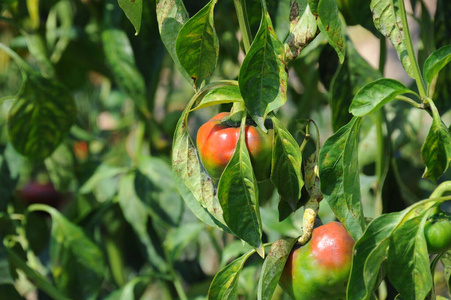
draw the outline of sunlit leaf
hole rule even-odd
[[[186,70],[190,77],[194,82],[196,89],[199,89],[204,82],[211,76],[217,64],[219,52],[219,41],[215,30],[213,16],[214,8],[217,0],[211,0],[208,4],[186,22],[180,30],[177,37],[176,44],[176,53],[182,67]]]
[[[410,219],[396,228],[390,239],[390,243],[388,253],[388,274],[390,281],[403,298],[408,299],[425,299],[433,286],[431,273],[429,267],[429,259],[426,242],[424,235],[425,214]]]
[[[377,289],[378,279],[381,266],[387,255],[389,244],[389,238],[404,215],[400,213],[389,213],[381,216],[371,222],[361,238],[356,243],[354,248],[356,253],[353,259],[351,274],[347,290],[347,295],[352,295],[353,299],[370,299],[374,290]]]
[[[321,180],[321,190],[332,209],[337,217],[343,224],[352,236],[354,240],[358,240],[363,233],[364,225],[363,213],[360,198],[360,194],[359,171],[357,157],[359,129],[362,119],[354,117],[348,124],[344,126],[326,141],[321,149],[319,159],[319,172]]]
[[[285,49],[285,53],[287,60],[291,60],[295,59],[306,46],[315,38],[317,34],[317,30],[316,17],[311,13],[309,5],[307,0],[297,0],[295,1],[291,1],[290,14],[290,31],[287,37],[284,42]]]
[[[210,286],[208,293],[208,300],[233,300],[238,298],[237,290],[237,286],[240,274],[245,262],[248,258],[250,254],[245,254],[230,263],[216,274]]]
[[[374,24],[379,31],[391,41],[397,52],[399,58],[408,75],[412,78],[414,78],[413,66],[410,58],[407,52],[407,48],[404,35],[402,23],[399,13],[399,7],[398,0],[372,0],[370,6],[373,13]]]
[[[239,79],[240,90],[248,111],[253,120],[257,123],[260,128],[265,129],[264,121],[268,113],[283,105],[286,101],[287,97],[286,93],[287,87],[287,74],[283,57],[284,50],[283,45],[278,39],[274,31],[269,14],[265,13],[262,17],[260,27],[244,60],[240,70]]]
[[[364,116],[378,109],[395,98],[396,96],[409,93],[417,95],[414,92],[406,87],[400,82],[394,79],[382,78],[369,83],[362,87],[357,93],[351,103],[349,110],[354,116]]]
[[[234,154],[224,170],[221,176],[218,187],[218,198],[222,207],[224,220],[228,226],[236,236],[248,243],[255,248],[261,248],[262,226],[259,209],[258,196],[258,187],[251,163],[250,157],[246,145],[244,136],[244,122],[240,131],[240,136]]]
[[[231,82],[231,85],[226,85],[210,91],[203,97],[201,101],[193,110],[195,110],[211,106],[216,105],[235,102],[242,102],[243,100],[239,89],[238,82],[234,81],[236,82]]]
[[[269,252],[263,264],[260,277],[258,284],[258,300],[271,300],[278,283],[288,257],[294,244],[296,243],[297,239],[289,238],[281,239],[273,243]]]
[[[339,58],[340,63],[343,63],[345,56],[345,39],[343,30],[341,22],[339,18],[337,2],[334,0],[320,0],[318,6],[318,17],[317,21],[318,27],[324,35],[329,43],[335,50]]]
[[[423,71],[424,77],[428,85],[430,85],[435,76],[451,61],[451,45],[447,45],[437,50],[430,55],[426,60],[424,64]]]
[[[180,63],[179,59],[176,52],[176,42],[179,31],[189,18],[188,14],[182,0],[156,0],[156,9],[157,19],[159,27],[160,37],[178,70],[179,70],[186,80],[192,83],[192,80]]]

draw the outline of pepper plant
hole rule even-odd
[[[305,260],[316,249],[311,242],[312,232],[324,222],[340,228],[340,236],[346,236],[346,267],[337,266],[340,292],[330,293],[324,276],[308,276],[310,263],[296,265],[307,278],[320,278],[297,290],[286,276],[281,285],[294,297],[321,297],[315,291],[349,299],[432,299],[449,296],[451,269],[449,242],[431,247],[430,226],[449,223],[451,192],[450,170],[451,146],[449,90],[451,50],[449,18],[451,6],[446,0],[430,3],[424,0],[274,0],[194,1],[170,0],[36,1],[9,0],[1,4],[0,65],[2,89],[0,107],[0,298],[17,299],[34,294],[55,299],[289,299],[278,283],[296,248]],[[354,36],[356,27],[378,43],[378,69],[362,56]],[[388,72],[390,48],[405,78],[393,79]],[[30,185],[53,192],[53,196],[25,197]],[[419,42],[414,44],[412,25],[418,24]],[[449,241],[451,233],[442,230],[442,241]],[[60,199],[57,203],[41,201],[42,197]]]

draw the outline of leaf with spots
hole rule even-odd
[[[328,42],[335,50],[339,58],[340,63],[343,63],[345,56],[345,38],[341,22],[339,18],[339,13],[337,4],[335,0],[321,0],[318,4],[318,16],[317,23],[318,27],[323,34],[326,38]]]
[[[217,64],[219,53],[219,43],[214,24],[214,8],[217,0],[212,0],[182,26],[178,34],[176,42],[176,53],[181,65],[186,71],[194,82],[195,89],[198,90],[202,85],[212,74]]]
[[[273,243],[269,252],[263,264],[260,278],[258,284],[258,293],[257,295],[259,300],[271,300],[280,278],[285,265],[287,259],[293,247],[297,240],[293,238],[286,238],[284,239],[280,239]]]
[[[327,139],[320,151],[319,162],[319,176],[321,180],[321,191],[339,220],[343,224],[354,239],[358,240],[362,234],[365,226],[363,212],[361,202],[359,169],[358,162],[358,139],[361,122],[361,118],[354,117],[350,122],[338,130],[334,135]]]
[[[287,96],[286,92],[288,75],[285,69],[284,52],[283,44],[278,39],[274,31],[269,14],[266,11],[262,16],[260,27],[244,60],[240,70],[239,79],[239,85],[241,93],[246,105],[246,108],[252,118],[257,124],[261,128],[266,132],[264,121],[268,113],[282,106],[287,101]]]
[[[407,73],[411,78],[415,78],[412,63],[407,51],[407,48],[404,35],[404,30],[400,16],[398,12],[399,10],[399,0],[372,0],[370,6],[373,16],[374,24],[379,31],[390,40],[397,52],[399,58],[403,66]]]
[[[236,236],[255,248],[264,256],[261,239],[262,235],[262,224],[260,216],[258,197],[258,184],[254,174],[248,150],[246,146],[244,129],[246,124],[243,120],[240,129],[240,136],[234,153],[222,174],[218,186],[218,198],[222,207],[224,220],[228,226]]]
[[[277,189],[283,201],[287,202],[291,206],[291,211],[295,211],[297,207],[297,203],[301,196],[301,190],[304,184],[301,171],[302,159],[302,154],[296,141],[288,130],[282,125],[278,119],[275,116],[271,118],[274,129],[274,141],[272,161],[271,181]]]
[[[157,19],[159,27],[160,37],[176,67],[188,82],[192,83],[192,80],[186,71],[182,66],[176,52],[176,42],[179,31],[189,18],[187,11],[182,0],[156,0],[156,9]]]
[[[243,268],[246,260],[256,251],[252,250],[231,262],[225,267],[218,272],[213,279],[208,292],[208,300],[231,300],[238,299],[238,282],[240,274]]]
[[[426,165],[426,169],[423,175],[424,178],[427,178],[436,183],[438,179],[449,167],[451,160],[451,133],[450,131],[441,120],[439,113],[433,102],[428,102],[430,103],[433,116],[433,120],[428,134],[421,150],[422,158]]]
[[[76,114],[76,110],[75,103],[67,88],[57,81],[52,79],[47,79],[36,73],[31,73],[26,76],[21,90],[16,97],[11,106],[8,115],[8,131],[9,137],[16,151],[33,160],[41,161],[48,157],[58,147],[68,133],[75,120]]]

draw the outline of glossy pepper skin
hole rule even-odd
[[[425,225],[424,232],[429,254],[435,254],[440,253],[451,249],[451,220],[445,219],[439,220],[428,220]]]
[[[293,249],[288,258],[282,274],[279,283],[283,290],[296,300],[321,300],[346,299],[346,288],[351,268],[353,252],[354,241],[340,222],[332,222],[318,227],[313,230],[311,239],[307,244]]]
[[[218,114],[200,127],[197,133],[197,147],[201,162],[208,174],[216,181],[218,181],[223,171],[233,155],[239,138],[240,131],[240,127],[234,127],[223,124],[221,124],[221,120],[230,114],[226,112]],[[250,125],[245,125],[245,140],[254,172],[258,181],[263,181],[269,179],[271,171],[271,166],[272,152],[274,133],[273,129],[269,129],[268,133],[264,133],[260,128]]]

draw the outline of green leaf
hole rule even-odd
[[[104,18],[104,29],[101,34],[102,43],[104,48],[105,57],[112,72],[115,80],[119,87],[135,102],[137,107],[143,111],[147,111],[146,96],[146,86],[143,78],[136,65],[132,47],[125,31],[120,28],[118,24],[117,16],[120,11],[116,6],[112,5],[113,6],[106,6]],[[123,0],[127,1],[131,0]]]
[[[73,99],[68,90],[62,84],[55,80],[45,78],[35,73],[31,73],[24,81],[22,88],[12,104],[8,114],[8,131],[9,137],[13,145],[17,152],[33,160],[41,161],[50,155],[60,144],[68,133],[75,120],[76,114],[76,107]]]
[[[10,265],[8,259],[7,252],[4,245],[2,240],[0,244],[0,285],[10,284],[14,284],[14,282],[13,278],[11,274],[11,270]]]
[[[451,288],[451,251],[448,251],[442,255],[441,260],[442,263],[444,267],[444,278],[445,278],[448,290],[450,290]]]
[[[295,211],[297,203],[301,196],[301,190],[304,184],[301,171],[302,161],[302,154],[296,141],[291,134],[275,116],[271,118],[274,129],[274,143],[272,159],[271,181],[276,187],[280,196],[290,205],[292,211]]]
[[[84,232],[82,228],[72,223],[54,208],[44,205],[36,205],[29,206],[29,211],[39,210],[44,211],[50,214],[52,218],[52,223],[50,247],[51,270],[57,288],[71,299],[97,299],[102,284],[104,280],[104,273],[106,269],[103,253],[99,246],[90,239]]]
[[[271,245],[271,248],[263,264],[260,277],[258,284],[258,300],[271,300],[278,283],[283,270],[287,259],[293,247],[297,240],[292,238],[286,238],[278,240]]]
[[[285,70],[285,65],[283,57],[284,53],[283,45],[278,39],[274,31],[269,14],[265,13],[262,17],[260,27],[244,60],[240,70],[239,79],[240,90],[248,111],[253,120],[266,132],[264,122],[267,114],[283,105],[286,101],[287,97],[286,93],[288,76]]]
[[[355,96],[348,110],[355,116],[361,117],[369,114],[376,110],[380,109],[382,106],[394,99],[399,95],[408,93],[417,95],[413,91],[404,86],[401,82],[393,79],[382,78],[367,84],[360,89]]]
[[[407,51],[402,24],[400,16],[397,12],[399,11],[399,7],[398,0],[372,0],[370,6],[373,16],[374,24],[379,31],[390,40],[397,52],[399,58],[403,66],[407,73],[411,78],[415,78],[412,63]]]
[[[200,88],[204,81],[208,80],[215,68],[218,60],[219,50],[219,44],[214,25],[214,8],[217,0],[211,0],[209,3],[185,23],[178,34],[176,42],[176,53],[181,65],[187,72],[194,83],[196,90]]]
[[[8,204],[12,199],[12,196],[15,190],[17,184],[19,180],[19,177],[13,175],[9,166],[7,159],[4,155],[0,155],[0,195],[2,195],[2,201],[0,201],[0,211],[5,211]],[[1,244],[0,246],[0,252],[1,250]]]
[[[310,7],[307,0],[297,0],[291,1],[290,16],[290,31],[284,42],[285,50],[285,54],[287,61],[296,59],[300,53],[317,35],[317,29],[316,18],[310,10]]]
[[[388,253],[388,274],[390,281],[404,299],[425,299],[433,286],[431,273],[429,267],[429,259],[426,242],[424,235],[424,225],[428,214],[424,214],[408,220],[396,228],[390,239],[390,243]]]
[[[364,227],[364,221],[362,207],[360,199],[360,194],[359,171],[357,157],[359,129],[362,119],[354,117],[350,122],[339,130],[332,136],[328,138],[321,149],[319,159],[319,172],[321,180],[321,190],[338,219],[342,222],[354,240],[358,240],[362,234]]]
[[[123,11],[134,27],[136,32],[135,34],[138,35],[140,31],[141,25],[143,7],[143,3],[142,0],[118,0],[119,5]]]
[[[230,81],[231,85],[222,86],[218,88],[212,90],[207,93],[202,99],[199,104],[197,104],[193,111],[198,109],[216,105],[235,102],[239,102],[243,101],[241,94],[239,89],[238,82],[234,81]]]
[[[236,259],[230,263],[225,267],[218,272],[213,279],[208,292],[208,300],[226,300],[228,299],[233,300],[238,298],[237,290],[237,286],[240,274],[243,267],[250,254],[254,253],[254,250],[253,250]]]
[[[404,216],[400,211],[395,213],[385,214],[372,221],[369,225],[361,238],[355,244],[354,249],[356,254],[354,257],[349,281],[347,289],[347,294],[352,295],[353,299],[371,299],[373,291],[377,289],[381,266],[387,255],[389,244],[389,238]]]
[[[149,210],[149,212],[154,220],[158,220],[174,227],[178,225],[182,216],[183,208],[183,202],[177,191],[175,183],[172,176],[172,171],[169,164],[168,164],[160,158],[148,156],[143,156],[139,158],[138,171],[136,175],[135,184],[136,193]]]
[[[373,68],[356,50],[351,40],[346,36],[346,57],[343,63],[339,67],[332,80],[330,88],[330,97],[329,101],[331,106],[332,116],[332,124],[334,131],[336,131],[349,122],[352,116],[344,107],[349,107],[351,104],[354,97],[362,86],[380,77],[382,77],[380,73]]]
[[[105,300],[124,300],[141,299],[143,294],[146,290],[149,284],[149,277],[135,277],[129,281],[121,288],[116,290],[103,299]]]
[[[339,58],[340,63],[343,63],[345,56],[345,39],[343,31],[341,22],[339,18],[337,2],[334,0],[321,0],[318,4],[318,17],[317,21],[318,27],[323,34],[326,38],[328,42],[335,50]]]
[[[424,64],[423,71],[424,77],[426,81],[428,86],[429,86],[434,78],[451,60],[451,45],[447,45],[437,50],[430,55],[426,60]]]
[[[321,0],[308,0],[308,3],[310,7],[312,13],[317,16],[318,14],[318,5],[320,1]]]
[[[230,231],[225,224],[222,215],[222,209],[217,198],[215,196],[214,187],[210,177],[202,171],[197,151],[189,134],[187,120],[189,112],[196,98],[196,95],[187,106],[181,116],[177,124],[173,140],[172,167],[177,188],[185,203],[196,216],[203,222],[207,224],[221,229],[230,233]]]
[[[433,116],[433,120],[429,131],[425,141],[421,149],[422,158],[426,165],[426,169],[423,178],[427,178],[436,183],[438,179],[449,167],[451,160],[451,132],[443,123],[435,106],[430,102]]]
[[[262,226],[259,209],[258,194],[258,185],[253,170],[249,154],[245,143],[244,122],[242,122],[239,139],[234,153],[228,164],[222,174],[218,186],[218,198],[222,207],[224,220],[230,229],[235,235],[255,248],[260,248],[262,244],[261,240],[262,234]]]
[[[75,179],[74,164],[74,160],[73,155],[68,146],[62,143],[44,162],[48,172],[50,178],[56,189],[60,191],[67,191],[70,185]]]
[[[148,261],[161,272],[167,272],[167,266],[165,261],[159,254],[149,235],[147,228],[149,220],[149,214],[145,205],[141,200],[136,193],[135,188],[136,173],[131,172],[122,177],[119,183],[118,201],[125,219],[131,225],[139,239],[145,248]]]
[[[171,261],[175,262],[179,259],[182,252],[185,247],[193,240],[199,237],[200,232],[205,228],[205,225],[201,223],[184,223],[182,226],[175,228],[168,233],[165,239],[164,244],[165,248],[168,249]]]
[[[188,14],[182,0],[156,0],[156,9],[157,19],[159,27],[160,37],[168,52],[173,60],[176,67],[187,81],[192,82],[192,80],[180,63],[179,59],[176,52],[176,42],[179,31],[189,18]]]

